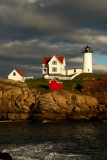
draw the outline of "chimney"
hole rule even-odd
[[[58,57],[58,56],[57,52],[55,56]]]

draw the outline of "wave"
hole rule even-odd
[[[11,120],[1,120],[0,123],[11,122],[13,121]]]
[[[22,122],[22,120],[0,120],[0,123],[4,123],[13,122],[11,123],[18,122]]]
[[[9,147],[8,145],[8,148],[3,150],[3,152],[7,152],[8,153],[12,156],[13,160],[90,160],[90,157],[86,155],[82,155],[70,153],[58,153],[58,149],[54,144],[44,143],[46,144],[26,145],[20,146],[14,145]],[[55,149],[56,147],[56,151]]]

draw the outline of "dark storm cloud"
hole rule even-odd
[[[7,30],[7,38],[9,35],[11,40],[11,37],[17,38],[20,34],[20,39],[25,37],[26,39],[28,33],[28,39],[30,34],[31,36],[30,38],[38,37],[37,38],[60,40],[61,36],[63,39],[61,40],[67,40],[69,41],[73,39],[69,37],[70,36],[74,35],[73,32],[75,32],[81,29],[83,29],[89,27],[89,28],[95,26],[97,28],[101,27],[101,23],[103,26],[107,24],[105,20],[106,18],[106,12],[107,4],[105,0],[103,0],[99,2],[97,0],[91,1],[93,0],[79,0],[77,3],[73,0],[58,0],[60,1],[53,0],[55,1],[49,0],[38,0],[40,1],[34,0],[17,0],[11,1],[13,0],[7,1],[1,1],[0,10],[0,15],[2,23]],[[17,33],[18,31],[18,34],[14,34]]]
[[[99,54],[107,54],[107,23],[106,19],[107,15],[107,4],[106,0],[99,1],[97,0],[63,0],[0,0],[0,52],[1,60],[6,61],[8,66],[11,61],[11,70],[14,63],[14,67],[19,67],[24,65],[25,69],[24,72],[27,68],[31,68],[36,64],[38,71],[39,71],[43,57],[46,56],[53,56],[53,54],[58,53],[60,57],[65,55],[66,59],[73,58],[77,58],[77,64],[78,62],[78,57],[82,57],[82,51],[87,44],[89,44],[95,52],[96,55],[99,51]],[[32,74],[35,74],[32,68]]]

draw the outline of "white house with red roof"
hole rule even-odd
[[[25,77],[24,76],[21,72],[21,71],[15,69],[8,75],[8,79],[12,79],[12,80],[24,82],[25,81]]]
[[[65,58],[63,57],[58,57],[58,55],[54,55],[53,57],[44,57],[42,64],[43,66],[42,71],[43,75],[65,75],[66,74],[65,67],[66,66],[65,62]]]

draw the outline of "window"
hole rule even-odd
[[[74,69],[74,73],[76,73],[76,69]]]
[[[53,65],[57,65],[57,61],[53,61],[52,64]]]
[[[13,72],[13,76],[16,76],[16,72]]]
[[[46,72],[46,69],[44,69],[44,72]]]
[[[52,72],[57,72],[57,68],[55,67],[56,68],[52,68]]]

